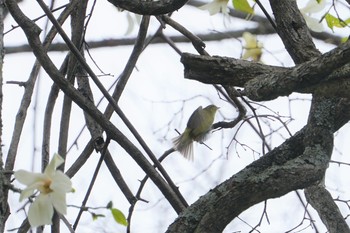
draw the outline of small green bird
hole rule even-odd
[[[193,141],[201,143],[207,138],[208,134],[211,129],[218,107],[214,105],[209,105],[203,109],[202,106],[198,107],[192,114],[189,119],[185,131],[179,136],[173,139],[174,149],[180,152],[186,159],[193,160]]]

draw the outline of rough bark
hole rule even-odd
[[[323,222],[327,228],[330,233],[345,232],[350,232],[349,226],[347,224],[344,220],[343,217],[333,199],[330,193],[321,185],[314,185],[309,187],[305,190],[305,194],[308,202],[316,209]]]
[[[9,187],[7,183],[7,179],[5,176],[4,172],[3,155],[3,151],[1,146],[0,148],[0,233],[4,232],[5,228],[5,224],[8,217],[10,213],[10,208],[9,210],[7,199],[7,195],[6,194]],[[2,70],[4,58],[4,39],[3,35],[4,27],[4,6],[3,1],[0,1],[0,145],[2,145],[2,114],[3,92],[3,74]]]
[[[115,6],[122,9],[127,10],[134,13],[142,15],[160,15],[170,13],[177,10],[183,6],[184,5],[185,5],[188,0],[171,0],[151,1],[129,0],[107,0]]]
[[[328,96],[349,97],[350,82],[348,78],[350,74],[350,41],[331,51],[311,60],[290,68],[266,65],[232,58],[215,56],[214,57],[206,56],[202,56],[185,53],[182,56],[181,61],[184,65],[185,69],[184,74],[186,79],[191,79],[210,84],[230,85],[244,88],[243,94],[255,101],[271,100],[281,96],[289,96],[292,92],[307,93],[317,93]]]
[[[318,92],[316,86],[329,85],[321,83],[330,80],[335,83],[342,79],[348,84],[349,71],[348,67],[343,65],[349,62],[349,42],[323,55],[316,48],[313,42],[309,31],[295,1],[281,0],[271,0],[270,2],[276,21],[278,33],[291,57],[297,65],[292,68],[287,68],[270,66],[228,58],[190,55],[185,53],[181,58],[185,68],[185,78],[197,79],[202,82],[237,86],[246,88],[241,93],[256,101],[269,100],[282,96],[288,95],[295,91],[313,93],[313,97],[307,125],[299,132],[287,140],[280,146],[276,148],[203,196],[181,214],[169,228],[167,232],[221,232],[228,223],[246,209],[264,200],[281,196],[293,190],[305,188],[310,193],[316,189],[307,189],[322,180],[331,157],[333,146],[333,133],[350,120],[349,116],[340,110],[347,107],[349,100],[337,98],[336,89],[326,95],[323,91]],[[311,193],[309,199],[312,205],[319,213],[326,226],[333,229],[344,230],[339,232],[350,232],[344,220],[340,214],[334,219],[328,217],[327,212],[319,208],[325,203],[329,203],[331,211],[340,212],[331,198],[312,198]],[[341,125],[336,121],[340,118],[344,119]],[[342,93],[346,93],[348,86],[346,85]],[[333,228],[340,225],[344,228]],[[343,73],[342,78],[336,76]],[[321,90],[325,90],[325,86]],[[348,97],[347,93],[344,97]]]
[[[257,203],[267,199],[281,196],[291,191],[307,187],[323,177],[324,172],[327,167],[328,161],[327,156],[323,154],[321,146],[319,149],[317,158],[314,151],[309,149],[304,150],[303,141],[305,134],[305,128],[284,143],[260,159],[254,162],[238,173],[203,196],[181,214],[175,222],[168,229],[167,233],[184,232],[221,232],[229,222],[236,217],[243,211]],[[329,143],[328,147],[332,147]]]

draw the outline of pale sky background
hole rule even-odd
[[[120,106],[154,153],[158,156],[171,147],[171,139],[177,135],[174,129],[183,130],[190,115],[199,105],[205,106],[212,103],[220,107],[215,121],[232,120],[237,116],[236,110],[222,100],[212,86],[189,80],[183,79],[183,65],[179,62],[180,56],[166,44],[149,45],[141,56],[120,101]],[[260,153],[254,153],[251,149],[238,146],[227,148],[238,127],[215,132],[207,142],[212,151],[200,145],[195,145],[195,157],[194,162],[187,161],[177,152],[170,155],[163,164],[189,203],[192,203],[218,184],[227,179],[261,156],[261,142],[249,126],[245,124],[238,133],[239,142],[245,144]],[[36,111],[30,106],[18,153],[16,168],[31,170],[33,163],[35,172],[40,170],[40,154],[42,123],[47,97],[52,85],[51,79],[42,71],[39,79]],[[164,232],[170,223],[176,218],[176,214],[152,183],[148,182],[141,196],[150,203],[138,202],[132,220],[132,232]],[[107,1],[98,1],[87,32],[86,41],[114,38],[133,37],[137,34],[137,24],[130,35],[125,35],[128,25],[126,12],[120,12]],[[259,231],[264,232],[285,232],[302,222],[304,211],[294,192],[283,197],[268,201],[268,214],[271,225],[264,220]],[[210,17],[208,13],[186,5],[172,16],[175,20],[193,32],[209,32],[213,30],[222,32],[228,29],[241,29],[251,27],[254,23],[229,18],[218,15]],[[112,75],[99,78],[108,89],[122,71],[133,46],[122,46],[90,50],[92,56],[104,73]],[[129,205],[103,164],[87,206],[93,207],[104,206],[110,201],[127,216]],[[288,98],[281,98],[264,104],[283,116],[291,115],[294,120],[288,125],[293,134],[306,124],[310,96],[293,94]],[[3,149],[6,155],[10,142],[15,118],[24,88],[11,84],[4,84],[4,125],[3,129],[4,145]],[[4,81],[24,81],[28,79],[34,60],[32,53],[6,55],[4,67]],[[116,143],[112,143],[109,148],[130,189],[135,193],[144,174]],[[335,198],[350,199],[349,174],[349,166],[339,166],[332,163],[327,171],[326,186]],[[285,50],[281,40],[275,36],[258,36],[266,49],[263,54],[262,60],[265,64],[294,66]],[[72,180],[76,192],[68,195],[68,204],[80,205],[99,157],[95,152],[85,165]],[[77,232],[125,232],[125,227],[116,224],[107,210],[97,210],[96,213],[105,214],[105,218],[92,222],[91,215],[84,213]],[[206,49],[210,54],[239,58],[242,53],[242,38],[233,38],[217,42],[208,42]],[[334,160],[350,163],[348,153],[348,125],[336,134]],[[23,212],[15,213],[25,202],[18,203],[19,194],[11,194],[10,201],[12,214],[7,223],[8,230],[19,226],[24,217]],[[74,105],[71,117],[70,146],[84,124],[82,112]],[[62,91],[56,105],[51,140],[51,153],[56,152],[57,148],[59,119],[62,100]],[[240,218],[253,226],[258,223],[264,207],[260,204],[243,213]],[[78,141],[78,148],[74,147],[67,156],[66,168],[72,164],[89,138],[89,133],[85,130],[83,135]],[[16,45],[26,43],[24,36],[19,28],[4,36],[6,45]],[[30,17],[35,18],[43,14],[36,2],[25,0],[20,6]],[[225,232],[241,231],[246,232],[252,228],[236,218],[227,228]],[[277,134],[268,139],[274,148],[283,142],[283,137],[288,137],[286,130],[280,130],[282,136]],[[67,52],[52,52],[50,55],[59,67]],[[115,115],[111,120],[125,135],[132,135]],[[78,209],[69,207],[67,217],[69,221],[74,222]],[[190,44],[176,44],[184,52],[196,53]],[[331,50],[334,46],[316,41],[319,49],[323,52]],[[151,35],[160,24],[152,18],[149,34]],[[5,31],[17,24],[10,18],[6,18]],[[309,208],[321,232],[325,231],[316,214]],[[166,35],[179,35],[168,26],[165,30]],[[102,96],[93,85],[95,102]],[[345,36],[349,31],[336,29],[337,34]],[[37,151],[33,152],[33,135],[34,129],[36,133],[35,144]],[[261,114],[271,112],[260,107],[257,111]],[[99,107],[103,111],[107,103],[105,99]],[[88,59],[96,74],[100,74],[97,68]],[[57,6],[64,5],[67,1],[58,0]],[[46,22],[43,18],[38,23],[41,27]],[[276,129],[281,124],[270,121]],[[344,204],[339,204],[343,210],[348,210]],[[302,232],[313,232],[311,228]],[[58,36],[54,41],[62,41]],[[62,232],[67,232],[63,224]],[[261,1],[267,6],[267,1]],[[70,24],[68,20],[65,29]]]

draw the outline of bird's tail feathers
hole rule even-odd
[[[186,138],[186,134],[183,134],[177,137],[172,140],[173,141],[174,149],[178,151],[187,159],[193,161],[194,156],[193,155],[193,141],[187,137]]]

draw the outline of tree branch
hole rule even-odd
[[[52,79],[63,91],[66,94],[82,109],[92,116],[103,128],[110,137],[121,145],[127,152],[150,177],[155,184],[163,193],[169,202],[178,213],[182,211],[185,207],[174,192],[144,156],[141,151],[136,148],[112,123],[89,101],[85,98],[65,79],[64,79],[48,56],[41,44],[39,37],[40,29],[28,18],[23,14],[14,0],[6,0],[6,3],[11,14],[24,31],[35,55],[42,65],[45,70]]]
[[[301,63],[319,56],[320,54],[315,47],[308,32],[305,21],[296,5],[296,1],[276,0],[270,0],[273,11],[279,26],[278,32],[291,56],[296,63]],[[320,156],[317,152],[317,148],[321,147],[324,154],[330,158],[333,150],[333,134],[337,126],[337,106],[345,104],[344,103],[343,99],[331,97],[325,98],[316,93],[313,97],[304,140],[305,145],[308,145],[311,150],[315,152],[314,158]],[[324,203],[322,199],[312,197],[308,200],[311,200],[310,204],[320,213],[324,213],[322,207]],[[323,221],[327,223],[328,231],[333,232],[334,229],[328,227],[334,227],[324,216],[320,215]],[[344,220],[340,214],[336,216],[336,218],[341,218],[331,222],[343,222]],[[340,212],[334,202],[331,209],[336,212]],[[320,194],[319,190],[312,189],[316,191],[315,196]],[[339,232],[349,232],[349,228],[344,231],[339,229]],[[319,63],[323,66],[328,66],[328,63]],[[349,59],[349,54],[345,55],[345,59]],[[325,75],[330,75],[328,71]],[[328,195],[329,204],[331,202]]]
[[[322,179],[329,163],[333,147],[333,134],[340,126],[336,121],[342,113],[337,106],[344,104],[348,101],[343,102],[338,98],[330,98],[314,95],[307,125],[295,135],[273,150],[203,196],[180,215],[177,219],[169,228],[167,232],[221,232],[230,221],[251,206],[264,200],[280,196],[297,189],[307,187]],[[343,55],[342,48],[336,49],[320,57],[320,53],[316,49],[312,41],[304,20],[299,12],[295,1],[277,0],[270,0],[278,26],[278,31],[294,61],[300,65],[293,68],[278,68],[240,61],[234,60],[236,68],[240,69],[240,74],[230,71],[230,67],[227,62],[227,57],[221,68],[222,72],[230,73],[236,77],[240,77],[235,80],[246,87],[253,82],[265,82],[269,87],[270,95],[251,95],[255,98],[264,99],[274,99],[267,96],[275,94],[270,88],[284,89],[278,81],[286,82],[289,86],[287,88],[299,88],[316,84],[330,76],[330,70],[318,66],[323,65],[339,68],[349,61],[344,62],[344,56],[349,57],[348,51]],[[212,61],[212,64],[206,63],[207,71],[199,71],[198,65],[193,62],[196,72],[193,76],[192,67],[185,67],[185,77],[192,76],[199,77],[199,72],[209,72],[206,78],[210,76],[220,83],[226,77],[216,74],[219,70],[216,58],[205,57],[204,59]],[[331,62],[332,52],[337,57],[338,61],[343,62],[339,65],[334,63],[330,64],[324,62]],[[270,78],[271,74],[265,72],[271,68],[275,69],[274,72],[281,80]],[[251,93],[264,86],[255,87],[251,86]],[[182,57],[182,62],[189,57],[188,54]],[[299,73],[305,72],[303,77],[297,78]],[[260,73],[260,77],[254,77],[254,72]],[[284,81],[292,76],[296,75],[293,80]],[[306,63],[310,58],[315,60]],[[316,64],[316,60],[323,63]],[[244,77],[248,73],[248,78]],[[254,69],[257,66],[259,70]],[[245,74],[242,70],[246,70]]]
[[[245,85],[245,94],[250,98],[257,101],[270,100],[278,97],[279,96],[286,96],[292,93],[293,91],[303,89],[319,83],[327,78],[335,70],[350,62],[350,40],[342,45],[320,56],[309,61],[307,61],[295,67],[282,75],[280,73],[274,74],[266,74],[248,81]],[[317,90],[313,91],[317,93]]]
[[[275,66],[265,65],[260,63],[256,63],[244,60],[226,57],[214,56],[213,57],[207,56],[196,55],[187,53],[183,53],[181,57],[181,61],[184,66],[184,77],[187,79],[197,80],[197,81],[208,84],[217,84],[235,86],[242,87],[249,81],[253,79],[262,75],[273,73],[284,73],[290,71],[290,68],[279,67]]]
[[[296,1],[288,1],[270,0],[270,4],[274,14],[277,25],[277,32],[281,38],[288,52],[296,64],[303,62],[320,55],[320,52],[316,48],[314,44],[309,30],[303,17],[300,12],[296,3]]]
[[[0,232],[5,232],[5,224],[7,219],[10,214],[10,210],[7,199],[8,195],[8,188],[6,187],[7,179],[4,173],[3,154],[3,148],[0,148]],[[3,35],[4,30],[5,6],[1,0],[0,2],[0,109],[3,109],[3,74],[4,52],[4,33]],[[4,112],[0,111],[0,145],[4,144],[3,139],[3,113]]]
[[[184,74],[185,78],[199,81],[205,83],[237,86],[245,88],[244,94],[248,96],[250,99],[258,101],[275,99],[279,96],[287,96],[293,92],[310,93],[318,92],[318,87],[324,95],[328,92],[328,96],[344,94],[343,97],[349,97],[348,91],[350,84],[348,80],[350,69],[350,65],[346,65],[350,60],[350,40],[340,46],[318,57],[306,62],[292,68],[288,68],[266,65],[232,58],[222,57],[217,57],[201,56],[184,53],[181,58],[181,61],[184,65]],[[314,85],[319,84],[319,86]]]
[[[305,129],[303,129],[280,146],[268,153],[263,157],[249,165],[231,178],[213,189],[202,197],[182,213],[177,219],[169,228],[167,233],[180,232],[186,233],[187,232],[222,232],[225,226],[242,212],[255,204],[267,199],[281,196],[291,191],[307,187],[322,178],[328,165],[328,155],[324,154],[321,149],[316,152],[308,149],[304,151],[303,140],[305,133]],[[313,156],[317,153],[321,156]]]
[[[340,232],[345,233],[350,231],[349,227],[340,212],[331,195],[323,186],[319,185],[314,185],[304,190],[305,194],[307,200],[317,211],[322,221],[326,226],[330,233],[336,233]]]
[[[336,131],[349,121],[350,117],[349,105],[349,101],[344,101],[330,110],[328,105],[328,118],[334,118],[332,127],[333,131],[327,133],[327,130],[320,134],[315,133],[314,137],[310,137],[310,126],[306,126],[282,144],[274,149],[258,160],[252,163],[228,180],[213,189],[202,197],[182,213],[168,229],[167,233],[185,232],[221,232],[228,223],[242,212],[251,206],[264,200],[281,196],[293,190],[306,188],[318,181],[322,180],[324,173],[328,166],[331,151],[333,146],[332,141],[332,133]],[[314,109],[311,110],[316,114],[320,114],[326,106],[319,105]],[[310,119],[310,124],[315,124],[314,119]],[[328,104],[332,104],[334,100],[327,100]]]
[[[119,8],[121,8],[137,14],[144,15],[160,15],[170,13],[179,9],[184,5],[185,5],[188,0],[168,0],[152,1],[130,0],[108,0],[110,3]]]

